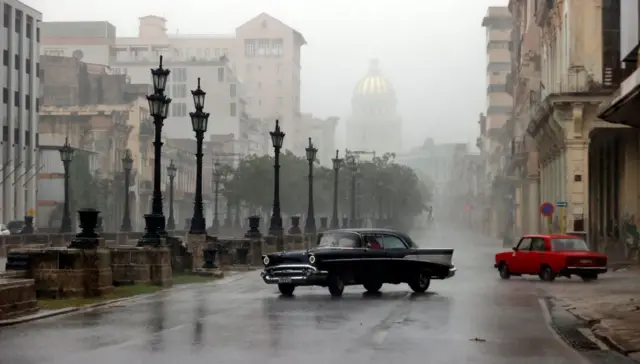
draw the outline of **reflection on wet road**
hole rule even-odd
[[[406,285],[384,285],[380,295],[367,296],[360,287],[349,287],[341,299],[332,299],[324,288],[298,288],[295,297],[287,299],[278,296],[276,287],[264,285],[257,271],[231,277],[212,285],[175,288],[155,297],[127,303],[122,306],[100,309],[90,312],[54,318],[0,329],[0,364],[173,363],[201,363],[203,359],[216,364],[275,363],[365,363],[370,364],[395,362],[462,363],[492,364],[515,363],[574,364],[579,362],[575,353],[556,340],[547,326],[533,284],[523,280],[500,281],[492,266],[492,256],[499,247],[473,235],[456,232],[443,241],[434,235],[425,239],[425,245],[455,247],[454,259],[459,273],[451,280],[433,282],[428,295],[413,295]]]

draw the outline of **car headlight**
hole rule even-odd
[[[308,259],[308,260],[310,264],[314,264],[316,260],[315,256],[314,255],[310,255]]]
[[[268,257],[269,256],[264,256],[263,259],[263,263],[266,267],[268,265],[270,261]]]

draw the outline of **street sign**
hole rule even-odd
[[[556,203],[556,206],[559,207],[567,207],[568,205],[569,204],[565,201],[560,201]]]
[[[546,217],[552,216],[555,210],[555,208],[553,204],[548,202],[544,202],[546,203],[541,204],[540,209],[540,213],[544,216],[548,216]]]

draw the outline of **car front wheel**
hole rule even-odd
[[[342,296],[345,287],[344,282],[340,276],[336,274],[337,275],[331,275],[328,280],[328,284],[327,284],[330,294],[334,297],[338,297]]]
[[[428,271],[422,271],[413,279],[408,282],[409,285],[412,290],[417,293],[423,293],[429,288],[431,277]]]
[[[292,284],[278,284],[278,286],[280,293],[284,296],[292,296],[295,289],[295,286]]]
[[[378,292],[381,288],[383,284],[384,283],[377,281],[379,282],[368,282],[363,284],[364,288],[370,293],[374,293]]]
[[[508,266],[504,263],[502,263],[499,268],[499,274],[501,279],[508,279],[511,277],[511,273],[509,271]]]

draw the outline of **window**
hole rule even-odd
[[[21,33],[22,23],[22,18],[23,14],[22,11],[16,10],[15,25],[15,32],[17,33]]]
[[[11,7],[7,4],[5,2],[4,7],[4,26],[5,28],[9,28],[11,23]]]
[[[30,105],[31,99],[29,94],[25,95],[25,108],[26,110],[30,110]]]
[[[32,33],[33,19],[31,16],[27,16],[26,31],[26,36],[28,39],[32,39]]]
[[[20,70],[20,62],[19,55],[15,54],[17,55],[14,55],[14,67],[16,70]]]
[[[511,66],[510,62],[490,62],[487,66],[487,72],[504,71],[509,71],[511,70]]]
[[[3,89],[3,102],[4,104],[8,104],[9,95],[7,86],[6,88],[5,86]]]
[[[255,40],[245,40],[245,55],[248,56],[254,56],[255,54]],[[217,52],[219,52],[219,49],[216,49]]]
[[[187,89],[186,84],[173,84],[171,87],[171,97],[176,98],[183,98],[187,97]]]
[[[187,69],[185,68],[176,68],[171,70],[171,74],[170,74],[172,82],[179,83],[188,81],[187,80]]]
[[[258,55],[263,56],[268,55],[269,53],[269,40],[267,39],[262,39],[258,40],[258,52],[257,50]]]
[[[230,103],[230,116],[235,117],[237,113],[237,106],[235,102],[231,102],[233,103]]]
[[[41,100],[42,99],[38,98],[36,100],[36,112],[39,112],[40,110],[40,104]],[[36,134],[36,141],[38,137],[38,134]],[[36,145],[38,145],[37,142]]]
[[[30,74],[31,72],[31,66],[30,59],[28,58],[26,58],[25,63],[25,69],[27,74]]]
[[[40,42],[40,28],[38,27],[36,28],[37,42]]]
[[[487,110],[487,114],[508,114],[512,112],[512,107],[508,106],[490,106]]]
[[[235,84],[230,84],[230,97],[235,99],[237,90],[236,91],[237,85]]]
[[[531,245],[532,239],[530,238],[523,238],[520,242],[517,248],[517,250],[529,250]]]
[[[207,58],[208,59],[211,55],[211,49],[207,48],[205,49],[204,50],[204,54],[205,58]]]
[[[552,239],[552,245],[553,251],[589,251],[589,248],[585,240],[578,238],[564,238],[560,239]]]
[[[4,66],[8,66],[9,57],[9,53],[8,50],[3,50],[3,64]]]
[[[282,63],[278,63],[276,66],[276,72],[279,73],[280,73],[282,67]]]
[[[218,78],[218,82],[224,82],[224,67],[219,67],[217,71],[218,75],[217,73]]]
[[[506,85],[504,84],[491,84],[487,86],[487,92],[489,93],[502,92],[506,92]]]
[[[14,106],[19,107],[20,105],[20,98],[19,93],[18,91],[14,91]]]
[[[271,41],[271,52],[270,50],[271,55],[276,56],[282,56],[283,54],[283,39],[274,39],[272,40]]]
[[[395,236],[388,235],[384,235],[386,236],[383,236],[382,242],[384,249],[406,249],[406,246],[403,241],[399,238]]]
[[[545,242],[543,238],[533,238],[532,240],[531,247],[531,251],[544,251],[546,250],[545,246]]]
[[[173,103],[170,105],[171,111],[171,116],[174,117],[182,117],[186,116],[187,113],[186,108],[186,103],[182,103],[178,102],[179,103]]]

